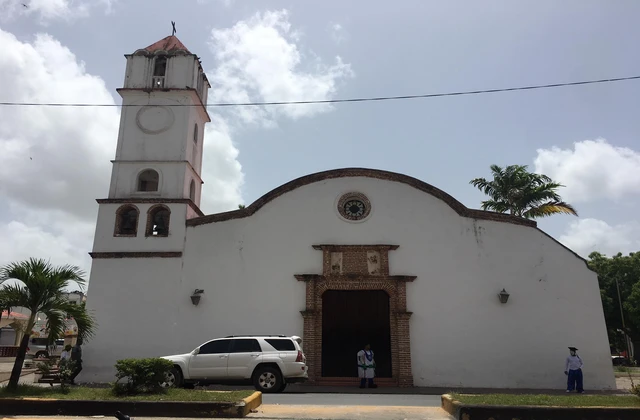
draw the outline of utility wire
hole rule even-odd
[[[232,107],[255,106],[291,105],[314,104],[344,103],[351,102],[367,102],[380,101],[401,100],[468,95],[544,89],[572,86],[595,84],[635,80],[640,79],[640,76],[625,77],[582,81],[563,83],[547,84],[494,89],[427,94],[395,96],[355,98],[340,99],[293,101],[269,102],[222,103],[215,103],[206,105],[206,107]],[[19,102],[0,102],[0,106],[36,106],[59,107],[115,107],[142,106],[144,105],[134,104],[121,105],[115,104],[91,104],[69,103],[41,103]],[[184,107],[201,106],[194,104],[171,104],[165,106],[174,107]]]

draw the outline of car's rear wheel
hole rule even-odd
[[[161,388],[168,388],[181,387],[183,383],[182,373],[179,368],[174,367],[167,373],[165,377],[165,381],[160,383]]]
[[[257,390],[266,393],[271,393],[280,392],[284,382],[280,371],[276,368],[268,366],[259,368],[254,375],[254,385]]]
[[[49,356],[47,352],[45,351],[38,351],[35,355],[35,357],[36,359],[41,358],[48,358]]]

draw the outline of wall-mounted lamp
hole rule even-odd
[[[195,289],[193,293],[190,297],[193,305],[197,306],[199,303],[201,298],[201,294],[205,293],[203,289]]]
[[[506,292],[506,291],[503,287],[503,289],[498,295],[500,302],[503,304],[507,303],[507,302],[509,298],[510,294]]]

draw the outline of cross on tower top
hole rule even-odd
[[[176,32],[175,21],[171,21],[172,27],[172,36],[175,35]]]

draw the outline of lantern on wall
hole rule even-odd
[[[193,305],[196,306],[199,304],[201,298],[201,294],[205,293],[203,289],[195,289],[193,293],[190,297]]]
[[[501,292],[498,295],[499,299],[502,304],[506,304],[509,298],[510,294],[506,292],[507,291],[503,288]]]

